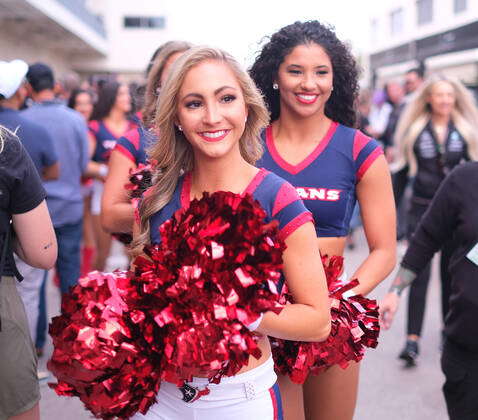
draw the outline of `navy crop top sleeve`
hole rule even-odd
[[[137,166],[140,164],[146,164],[147,158],[146,149],[157,140],[154,134],[146,130],[143,126],[139,126],[129,131],[117,141],[114,149],[122,154],[130,160]]]

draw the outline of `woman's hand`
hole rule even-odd
[[[381,326],[385,329],[389,329],[393,321],[399,305],[400,297],[397,293],[393,292],[389,292],[383,299],[379,306],[380,318],[380,322]]]

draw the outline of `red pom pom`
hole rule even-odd
[[[358,285],[358,280],[355,279],[345,284],[339,280],[339,275],[342,270],[343,257],[332,257],[327,263],[327,257],[322,257],[328,284],[332,318],[331,333],[325,341],[318,343],[301,342],[272,339],[273,355],[277,371],[284,375],[288,375],[294,383],[303,384],[309,374],[318,374],[333,365],[338,365],[345,369],[351,361],[359,361],[364,357],[365,347],[377,347],[380,328],[378,318],[378,307],[376,301],[357,295],[344,299],[342,294]],[[285,289],[284,301],[292,301]]]
[[[136,169],[130,170],[129,183],[125,184],[125,189],[130,190],[130,198],[141,198],[143,192],[147,190],[151,186],[152,182],[152,177],[156,163],[155,161],[149,161],[145,164],[140,163]]]
[[[134,259],[135,273],[90,273],[63,299],[61,316],[55,318],[50,328],[55,349],[49,367],[58,379],[58,384],[51,385],[59,395],[78,396],[95,416],[106,419],[115,417],[128,418],[138,410],[144,413],[154,401],[161,379],[181,385],[195,375],[205,376],[217,384],[224,375],[232,376],[247,364],[250,356],[261,357],[256,336],[245,327],[253,322],[264,312],[271,310],[279,311],[277,284],[282,266],[282,254],[285,244],[279,240],[277,223],[264,224],[265,211],[249,195],[242,197],[228,192],[218,192],[193,201],[188,209],[177,212],[174,217],[161,226],[162,244],[145,248],[145,255]]]
[[[266,214],[259,204],[249,195],[244,197],[228,192],[217,192],[192,202],[187,210],[177,212],[175,216],[160,227],[162,244],[145,250],[150,259],[139,257],[135,262],[137,279],[143,283],[144,299],[154,300],[151,313],[159,327],[168,329],[164,334],[164,354],[161,369],[162,378],[179,385],[196,375],[207,376],[211,381],[218,382],[223,375],[232,376],[248,363],[249,355],[259,358],[261,354],[256,343],[256,336],[245,327],[253,322],[264,312],[278,309],[277,283],[280,277],[284,244],[278,238],[277,223],[263,224]]]
[[[145,413],[151,404],[155,402],[155,397],[160,385],[160,374],[158,368],[162,354],[152,351],[140,334],[141,319],[133,322],[133,314],[121,296],[130,286],[130,277],[125,273],[104,274],[97,272],[93,272],[79,282],[62,301],[62,315],[54,318],[49,330],[53,340],[54,351],[48,367],[58,379],[58,384],[48,384],[60,395],[78,396],[95,417],[104,419],[121,418],[127,419],[138,411]]]

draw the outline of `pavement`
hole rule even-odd
[[[406,293],[403,298],[392,329],[381,333],[379,346],[375,349],[369,349],[362,363],[358,401],[354,420],[447,420],[446,408],[441,389],[444,379],[440,369],[440,338],[441,320],[439,298],[438,265],[434,260],[425,316],[424,329],[420,347],[421,353],[416,367],[406,369],[396,357],[404,344],[406,301]],[[46,385],[55,379],[51,377],[41,382],[41,396],[40,408],[42,420],[85,420],[93,417],[84,409],[78,398],[59,397]],[[351,274],[367,256],[368,248],[362,231],[357,231],[357,247],[352,251],[347,251],[345,257],[347,272]],[[50,282],[48,290],[48,309],[50,317],[58,314],[59,302],[59,292]],[[124,267],[127,263],[119,245],[115,244],[112,256],[108,261],[108,269]],[[387,290],[393,277],[393,274],[377,287],[370,297],[381,298]],[[46,370],[46,362],[53,349],[49,340],[45,350],[45,356],[40,359],[40,367]],[[399,255],[403,254],[404,248],[399,246]]]

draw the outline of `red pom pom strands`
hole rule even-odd
[[[328,284],[332,318],[331,333],[325,341],[318,343],[299,342],[275,339],[271,339],[274,359],[277,371],[284,375],[288,375],[294,383],[303,384],[309,374],[318,374],[334,365],[338,365],[345,369],[351,361],[359,361],[364,357],[365,347],[375,348],[378,344],[379,331],[378,308],[376,301],[359,295],[343,298],[345,292],[357,286],[359,282],[355,279],[345,284],[339,280],[339,275],[342,270],[343,258],[335,256],[328,261],[326,257],[322,257]],[[283,302],[292,301],[286,290],[282,298]]]
[[[141,195],[151,186],[152,182],[152,176],[156,162],[154,161],[149,161],[145,164],[140,163],[136,169],[130,171],[129,182],[125,186],[126,189],[130,191],[130,197],[134,199],[141,198]]]
[[[250,357],[261,357],[256,336],[246,328],[268,310],[281,310],[277,288],[282,266],[282,255],[285,245],[279,238],[276,222],[264,224],[266,213],[250,195],[242,196],[226,192],[218,192],[193,201],[187,209],[179,211],[160,227],[162,244],[145,247],[145,256],[136,257],[133,272],[117,272],[110,274],[94,272],[82,279],[63,300],[61,316],[54,318],[50,330],[55,350],[48,366],[58,379],[58,384],[49,384],[59,395],[78,396],[97,418],[108,419],[118,418],[127,419],[139,411],[144,414],[154,401],[162,379],[180,385],[196,376],[208,377],[211,382],[218,383],[223,375],[231,376],[247,365]]]
[[[135,209],[136,213],[139,201],[143,193],[151,186],[153,173],[156,162],[152,161],[145,164],[140,163],[136,169],[130,171],[129,182],[124,186],[126,190],[130,191],[130,197],[131,203]],[[131,234],[127,233],[115,233],[111,235],[117,240],[125,245],[130,245],[133,239]]]
[[[53,339],[54,352],[47,366],[58,379],[58,384],[49,384],[59,395],[78,396],[95,417],[105,419],[122,418],[127,419],[138,411],[145,413],[154,402],[160,383],[158,368],[162,354],[152,350],[139,331],[147,329],[141,324],[146,321],[140,317],[136,317],[121,296],[130,292],[131,286],[131,277],[126,273],[105,274],[97,272],[93,272],[81,280],[62,301],[62,314],[53,319],[49,332]]]
[[[264,224],[265,212],[249,194],[243,197],[229,192],[217,192],[210,195],[206,193],[201,200],[193,200],[187,210],[180,211],[160,227],[162,244],[145,250],[150,259],[139,257],[135,260],[137,278],[143,283],[148,296],[154,296],[155,302],[152,312],[157,325],[168,330],[164,335],[164,351],[161,375],[163,379],[180,385],[194,376],[206,376],[216,384],[223,375],[232,376],[248,363],[249,356],[260,357],[261,353],[256,343],[257,337],[245,327],[255,321],[263,312],[280,309],[276,284],[280,277],[284,244],[278,238],[277,223]]]

